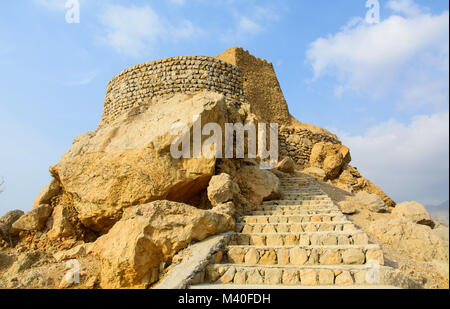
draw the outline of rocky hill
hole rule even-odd
[[[448,229],[433,220],[422,205],[415,202],[396,203],[378,187],[352,167],[350,151],[335,135],[322,128],[301,122],[292,117],[271,63],[255,57],[241,48],[232,48],[215,57],[185,56],[153,61],[126,69],[113,78],[107,86],[102,117],[96,130],[76,137],[72,146],[50,170],[52,179],[37,197],[30,212],[10,211],[0,219],[0,288],[181,288],[205,284],[300,285],[384,285],[411,288],[448,288]],[[272,150],[278,144],[278,164],[270,169],[261,169],[262,164],[268,164],[263,147],[256,153],[256,135],[250,130],[271,123],[279,124],[274,140],[258,131],[258,143],[268,142]],[[233,131],[226,135],[230,123],[248,128],[242,143],[233,139],[240,133]],[[375,268],[378,280],[369,279]]]

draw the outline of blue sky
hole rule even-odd
[[[34,198],[50,179],[48,167],[58,162],[62,154],[69,149],[75,136],[95,129],[100,120],[106,84],[116,74],[126,67],[151,60],[179,55],[217,55],[232,46],[242,46],[258,57],[267,59],[273,63],[292,114],[301,121],[322,126],[336,133],[351,150],[354,164],[368,178],[378,184],[397,201],[416,200],[425,204],[437,204],[448,199],[449,157],[449,101],[448,0],[380,0],[380,22],[372,25],[365,22],[366,0],[314,1],[217,0],[118,1],[80,0],[80,23],[66,23],[65,0],[25,0],[21,1],[1,1],[0,9],[0,176],[5,178],[4,192],[0,196],[0,213],[13,209],[30,209]]]

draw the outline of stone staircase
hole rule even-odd
[[[266,201],[256,210],[245,216],[237,223],[235,233],[230,234],[226,247],[214,255],[199,278],[198,282],[190,288],[237,288],[260,287],[265,288],[282,287],[356,287],[389,285],[383,279],[384,264],[383,253],[377,244],[370,244],[368,236],[347,219],[333,202],[321,189],[317,181],[306,175],[281,179],[281,200]]]

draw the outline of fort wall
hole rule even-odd
[[[203,91],[214,91],[224,94],[226,98],[241,101],[245,100],[243,84],[243,75],[239,68],[224,61],[210,57],[202,56],[181,56],[153,61],[141,64],[125,69],[117,75],[108,83],[105,97],[102,117],[100,125],[109,123],[122,114],[134,107],[151,104],[154,99],[173,95],[177,93],[185,93],[192,94]]]
[[[272,63],[254,56],[247,51],[237,47],[234,47],[215,57],[216,58],[227,62],[238,67],[242,71],[243,77],[243,86],[244,94],[250,103],[253,112],[261,119],[265,122],[277,122],[279,126],[291,124],[291,118],[288,107],[278,80],[273,67]]]

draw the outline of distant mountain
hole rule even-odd
[[[449,200],[446,201],[436,206],[426,206],[426,208],[432,217],[436,220],[447,226],[449,226]]]

